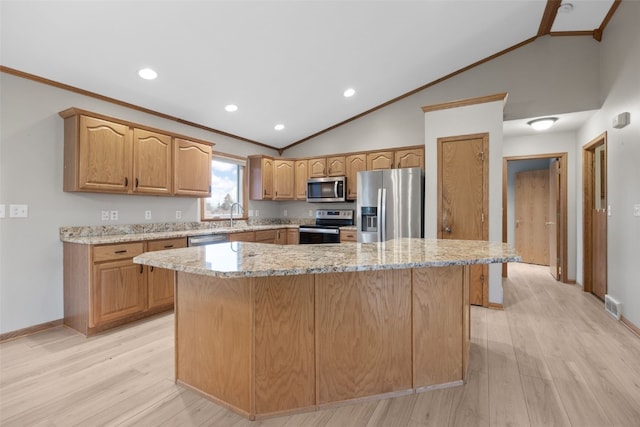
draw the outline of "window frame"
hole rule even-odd
[[[243,166],[242,181],[242,201],[240,202],[243,209],[240,216],[234,216],[234,219],[244,220],[248,220],[248,195],[249,189],[248,158],[229,154],[215,151],[213,151],[211,161],[212,161],[211,168],[213,167],[213,160],[219,161],[220,159],[227,160],[231,163],[234,163],[240,166]],[[200,221],[227,221],[231,220],[228,216],[224,217],[211,217],[209,218],[205,217],[205,210],[206,200],[211,197],[206,197],[204,198],[200,198]]]

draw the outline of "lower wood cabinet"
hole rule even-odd
[[[63,246],[64,306],[64,324],[86,335],[90,335],[173,308],[173,271],[154,269],[133,263],[134,257],[148,250],[158,250],[186,246],[186,238],[138,242],[120,244],[90,245],[64,242]]]
[[[355,230],[340,230],[340,241],[341,243],[346,242],[357,242],[357,231]]]
[[[286,231],[287,240],[286,243],[290,245],[293,244],[299,244],[299,229],[297,228],[288,228]]]

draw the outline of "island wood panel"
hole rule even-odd
[[[86,335],[89,323],[89,308],[90,304],[89,293],[89,287],[91,272],[91,247],[87,245],[63,242],[63,275],[64,289],[63,293],[64,301],[64,324]]]
[[[414,339],[413,346],[414,388],[418,389],[438,385],[445,385],[463,380],[463,333],[467,333],[462,321],[468,322],[468,315],[463,317],[463,294],[468,295],[463,289],[465,275],[463,266],[419,268],[413,269],[413,311]]]
[[[202,392],[217,402],[251,418],[254,403],[252,397],[252,330],[253,320],[251,279],[229,279],[178,272],[175,301],[176,343],[176,380]]]
[[[317,403],[320,405],[387,393],[406,391],[412,389],[411,354],[411,269],[316,274],[316,341]]]
[[[289,412],[298,408],[313,408],[315,404],[315,358],[314,325],[314,275],[297,275],[253,278],[255,293],[255,339],[255,414],[263,414]]]

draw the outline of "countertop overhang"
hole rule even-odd
[[[132,259],[134,263],[203,275],[228,278],[278,276],[340,272],[347,272],[477,264],[520,262],[521,258],[512,246],[504,243],[482,241],[403,238],[379,243],[352,243],[305,245],[281,245],[240,242],[226,242],[203,246],[144,253]]]

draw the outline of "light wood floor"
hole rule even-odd
[[[142,426],[443,426],[451,425],[464,426],[640,426],[640,339],[605,313],[600,302],[592,296],[584,294],[578,286],[558,283],[552,280],[545,267],[511,263],[509,279],[504,281],[505,311],[497,311],[472,307],[472,338],[469,381],[463,386],[261,421],[250,422],[173,383],[173,314],[167,314],[124,328],[87,339],[63,327],[0,344],[0,425],[5,426],[88,426],[111,425]]]

